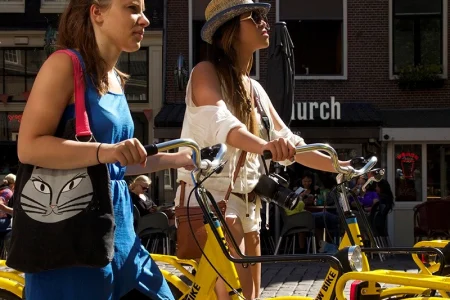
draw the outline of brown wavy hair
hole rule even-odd
[[[101,56],[96,40],[93,25],[90,18],[90,7],[95,4],[101,8],[110,8],[112,0],[71,0],[61,17],[59,23],[57,45],[57,49],[74,49],[78,50],[83,58],[86,68],[86,73],[91,79],[98,93],[102,95],[107,92],[109,86],[106,61]],[[114,69],[119,76],[123,89],[129,76],[115,68]]]
[[[245,73],[243,75],[238,64],[237,53],[233,46],[239,32],[240,24],[240,17],[238,16],[229,21],[220,27],[213,36],[213,44],[208,46],[208,60],[213,63],[221,83],[226,93],[225,101],[232,107],[234,115],[245,125],[249,131],[257,136],[260,136],[260,132],[256,118],[253,101],[251,101],[250,96],[247,92],[243,81],[241,77],[244,75],[249,75],[253,64],[253,57],[251,60]]]

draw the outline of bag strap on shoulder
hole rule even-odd
[[[90,129],[86,108],[85,101],[85,95],[86,87],[82,62],[80,60],[77,54],[73,50],[66,49],[57,51],[54,53],[64,53],[70,56],[72,60],[73,67],[74,87],[75,111],[76,137],[92,137],[92,133]]]

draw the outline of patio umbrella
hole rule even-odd
[[[274,107],[285,124],[288,127],[291,121],[294,97],[295,69],[294,54],[293,50],[294,46],[286,26],[286,22],[277,22],[270,39],[269,56],[268,61],[267,72],[266,91]],[[280,216],[279,207],[275,205],[275,219],[274,230],[275,240],[278,241],[280,230]],[[279,165],[274,168],[280,172]]]
[[[286,22],[277,22],[270,39],[269,56],[267,70],[267,75],[266,90],[276,110],[286,125],[289,126],[291,119],[294,97],[294,86],[295,82],[294,78],[295,74],[294,46],[286,26]]]

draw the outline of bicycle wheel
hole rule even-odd
[[[5,290],[0,289],[0,300],[20,300],[23,299],[19,297],[12,293]]]

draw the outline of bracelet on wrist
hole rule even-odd
[[[98,164],[103,164],[100,162],[99,155],[100,148],[103,143],[100,143],[97,148],[96,156]]]

